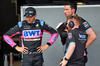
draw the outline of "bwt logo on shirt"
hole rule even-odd
[[[86,35],[83,35],[79,34],[79,37],[82,38],[86,38]]]
[[[24,31],[23,32],[23,36],[26,37],[39,37],[41,32],[40,30],[26,30]]]

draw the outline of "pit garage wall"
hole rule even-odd
[[[77,14],[87,20],[90,24],[96,33],[98,37],[93,44],[89,47],[88,48],[88,64],[87,62],[86,66],[99,66],[100,56],[100,42],[99,44],[100,38],[100,5],[78,5]],[[64,7],[63,5],[61,6],[30,6],[33,7],[36,9],[37,13],[37,19],[41,19],[43,20],[51,26],[56,29],[56,27],[58,24],[58,23],[66,21],[66,19],[64,13]],[[44,62],[45,66],[59,66],[60,61],[64,55],[65,46],[62,46],[60,40],[60,36],[59,36],[55,43],[51,46],[45,51],[44,52],[43,54],[45,63]],[[23,16],[25,12],[25,10],[27,7],[31,7],[29,6],[21,6],[21,20],[25,20],[25,17]],[[42,44],[44,45],[49,39],[50,37],[51,36],[46,33],[44,33],[43,40]]]

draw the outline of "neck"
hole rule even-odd
[[[78,14],[74,13],[68,16],[66,16],[66,19],[68,19],[73,16],[78,16],[76,15]]]
[[[79,16],[75,13],[74,12],[72,16]]]
[[[74,30],[75,28],[79,28],[79,26],[75,26],[71,29]]]

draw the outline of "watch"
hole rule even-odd
[[[64,58],[66,61],[70,60],[66,58],[66,57]]]

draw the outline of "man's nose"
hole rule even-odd
[[[30,20],[30,18],[27,19]]]

